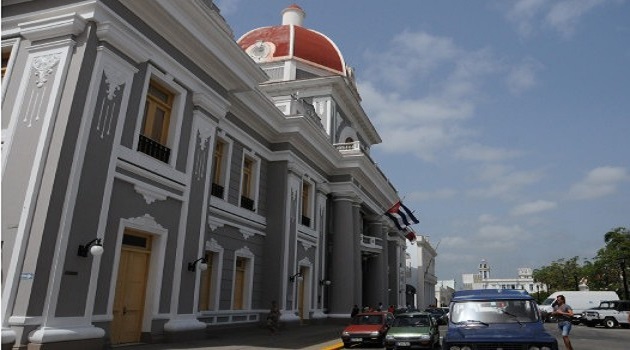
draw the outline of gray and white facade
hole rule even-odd
[[[2,348],[97,349],[123,343],[174,341],[183,336],[203,336],[214,328],[260,322],[273,300],[278,302],[285,322],[348,316],[352,305],[404,304],[405,239],[382,214],[399,199],[395,188],[370,157],[369,149],[382,141],[361,106],[351,69],[335,72],[295,57],[274,61],[285,69],[280,78],[272,78],[258,61],[237,44],[231,30],[212,1],[122,0],[70,1],[5,0],[2,7]],[[79,247],[86,251],[101,244],[102,254],[78,254]],[[300,18],[299,7],[287,13]]]

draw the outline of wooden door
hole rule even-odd
[[[142,322],[144,311],[145,297],[150,254],[148,241],[144,249],[138,249],[138,247],[126,246],[123,238],[123,246],[121,251],[118,276],[116,286],[116,292],[114,300],[113,317],[111,329],[111,340],[112,344],[118,344],[139,342],[142,329]],[[135,241],[142,240],[148,240],[149,237],[144,237],[132,236]]]
[[[240,310],[244,308],[244,290],[245,286],[246,264],[246,259],[238,256],[236,263],[235,280],[234,284],[233,299],[234,300],[233,305],[233,310]]]
[[[211,294],[212,290],[212,277],[214,269],[213,264],[214,260],[214,256],[213,252],[207,251],[204,258],[205,258],[208,266],[207,270],[200,272],[199,304],[198,310],[201,311],[209,310],[213,309],[213,295]]]

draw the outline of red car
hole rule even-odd
[[[382,347],[384,344],[385,337],[394,319],[393,313],[385,312],[364,312],[356,315],[348,326],[343,331],[341,337],[345,347],[349,347],[354,344],[376,344]]]

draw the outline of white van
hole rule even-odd
[[[617,293],[613,291],[557,291],[550,295],[539,307],[542,316],[545,321],[550,320],[549,314],[553,311],[552,303],[555,301],[558,295],[564,295],[567,304],[573,309],[574,314],[573,323],[577,324],[580,323],[581,313],[585,310],[599,306],[601,301],[615,300],[619,300]]]

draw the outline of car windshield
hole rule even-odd
[[[395,327],[426,327],[430,325],[429,315],[414,315],[412,316],[400,316],[395,319],[392,326]]]
[[[555,298],[549,298],[545,300],[541,305],[550,305],[557,299]]]
[[[351,324],[358,325],[373,325],[382,324],[383,316],[381,315],[358,315],[353,318]]]
[[[512,323],[537,322],[539,317],[535,303],[530,300],[495,300],[493,301],[469,301],[457,302],[453,304],[450,317],[451,321],[455,323],[482,323],[486,324],[499,323]]]

